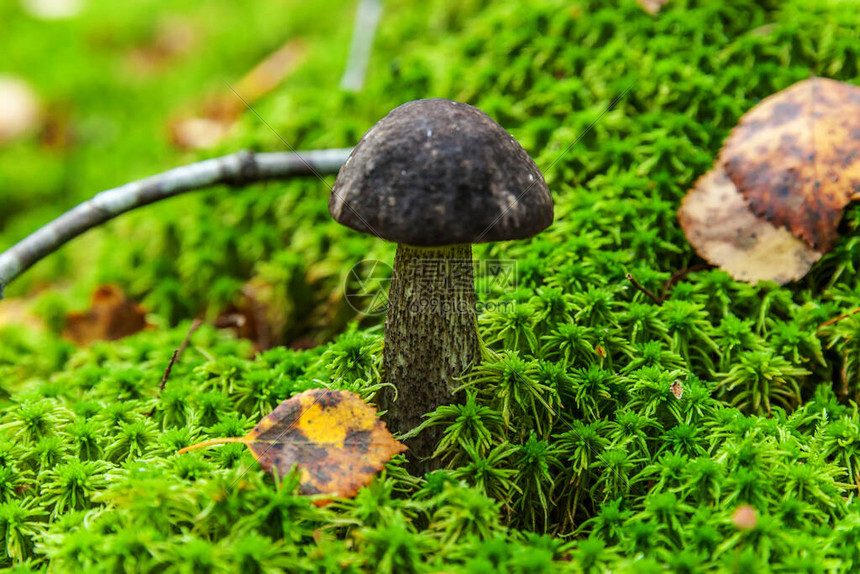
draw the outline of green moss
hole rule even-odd
[[[449,467],[418,479],[405,473],[399,457],[359,496],[318,509],[296,493],[298,476],[267,477],[240,444],[177,458],[172,453],[195,440],[244,434],[280,401],[313,386],[349,389],[371,400],[380,385],[381,335],[377,316],[346,328],[354,316],[341,291],[346,272],[362,260],[392,261],[392,245],[345,230],[328,217],[326,186],[315,179],[201,194],[123,218],[87,245],[101,250],[79,285],[114,279],[152,308],[160,328],[125,340],[77,350],[56,338],[65,303],[46,295],[38,306],[51,332],[6,327],[0,337],[0,566],[57,571],[466,572],[830,571],[857,569],[860,511],[852,496],[860,477],[860,420],[856,403],[860,382],[860,313],[820,329],[821,323],[857,306],[860,208],[848,209],[839,244],[800,283],[741,285],[715,269],[689,273],[657,303],[630,285],[627,272],[658,295],[672,274],[699,262],[677,226],[675,212],[683,194],[710,165],[725,136],[741,115],[762,98],[812,74],[858,82],[857,14],[838,2],[672,2],[658,17],[649,17],[631,0],[614,2],[543,0],[455,3],[440,0],[387,6],[365,91],[345,95],[333,87],[343,56],[314,39],[307,59],[290,83],[259,102],[258,112],[296,148],[352,145],[371,124],[404,99],[447,96],[479,105],[511,130],[543,167],[557,203],[555,224],[534,240],[476,247],[476,259],[517,261],[516,285],[494,271],[478,274],[479,300],[487,305],[479,318],[486,360],[464,383],[464,405],[439,408],[426,423],[446,428],[438,452]],[[250,345],[205,327],[198,331],[160,398],[156,393],[164,367],[199,310],[213,314],[238,300],[239,287],[251,277],[272,288],[272,312],[281,320],[283,341],[308,334],[329,342],[308,352],[280,348],[253,356]],[[277,137],[250,112],[222,149],[281,149]],[[116,183],[158,170],[156,155],[141,155]],[[741,504],[754,505],[759,517],[755,529],[739,530],[731,519]],[[53,276],[78,257],[73,246],[53,262]],[[135,24],[116,13],[122,35]],[[377,268],[365,263],[355,268],[365,277]]]

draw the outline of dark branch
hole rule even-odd
[[[635,288],[653,300],[656,304],[661,305],[667,300],[673,287],[691,273],[708,269],[714,267],[709,264],[701,264],[676,271],[665,283],[662,290],[659,295],[647,289],[640,283],[629,273],[625,276]]]
[[[663,288],[661,299],[665,301],[669,294],[672,288],[689,274],[694,272],[703,271],[714,267],[713,265],[707,264],[700,264],[685,268],[684,268],[672,274],[672,276],[668,279]]]
[[[100,193],[57,218],[21,241],[0,255],[0,300],[6,286],[30,267],[77,236],[127,211],[187,192],[222,184],[239,185],[302,176],[336,174],[350,153],[351,149],[331,149],[303,152],[254,153],[245,151],[176,168],[157,175]]]
[[[656,303],[660,306],[662,303],[662,299],[652,292],[646,288],[634,278],[632,274],[628,273],[626,275],[627,280],[638,290],[650,298]]]

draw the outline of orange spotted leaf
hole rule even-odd
[[[360,488],[368,484],[372,478],[392,456],[406,450],[405,446],[393,438],[383,422],[377,417],[375,409],[367,404],[355,393],[322,389],[311,389],[282,402],[274,411],[262,419],[248,435],[242,438],[215,439],[184,448],[179,453],[210,445],[236,442],[246,444],[265,471],[276,469],[281,476],[287,474],[295,464],[301,474],[301,492],[308,495],[317,494],[344,497],[354,497]]]
[[[844,207],[853,200],[860,198],[860,87],[824,78],[813,78],[798,83],[764,100],[745,115],[724,144],[720,159],[729,177],[749,203],[753,212],[775,226],[785,228],[816,251],[825,252],[831,249],[837,237],[837,229]]]

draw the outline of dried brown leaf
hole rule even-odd
[[[821,256],[821,252],[812,249],[785,229],[777,227],[762,218],[756,217],[723,169],[718,165],[698,180],[695,186],[684,199],[678,213],[681,225],[689,241],[703,258],[725,270],[736,279],[749,282],[771,280],[782,284],[802,277]]]
[[[106,285],[98,288],[94,293],[92,298],[91,309],[82,313],[72,313],[68,315],[66,327],[61,335],[79,345],[85,346],[99,340],[116,340],[136,333],[147,327],[146,312],[140,305],[128,299],[124,292],[116,285]]]
[[[200,149],[213,146],[223,139],[230,129],[231,125],[220,121],[206,118],[192,118],[175,119],[168,124],[168,131],[171,143],[182,149]]]
[[[785,227],[817,251],[828,252],[837,238],[837,230],[844,206],[860,196],[860,87],[824,78],[813,78],[798,83],[764,100],[745,115],[725,143],[720,158],[729,176],[744,197],[748,198],[753,212],[778,227]]]
[[[127,53],[124,71],[132,80],[146,80],[165,71],[180,58],[190,55],[198,42],[198,34],[190,20],[174,16],[159,18],[156,22],[151,35],[146,41],[134,47]]]
[[[307,282],[303,273],[299,271],[293,274],[288,284],[275,283],[261,276],[254,277],[244,284],[235,302],[224,309],[215,320],[215,327],[232,329],[237,336],[252,341],[257,351],[264,351],[274,347],[288,345],[295,348],[291,342],[301,335],[307,333],[310,315],[314,308],[313,301],[313,289]],[[319,343],[308,340],[304,344],[312,347]]]
[[[211,99],[203,105],[203,114],[175,119],[168,126],[171,142],[181,148],[190,149],[206,148],[214,145],[225,137],[247,106],[269,93],[295,71],[303,60],[306,52],[304,44],[296,40],[290,40],[263,60],[222,95]]]

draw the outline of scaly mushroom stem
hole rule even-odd
[[[427,248],[414,247],[402,244],[397,247],[389,296],[389,305],[385,324],[384,381],[397,389],[397,401],[393,389],[387,387],[381,392],[380,402],[389,428],[396,432],[405,433],[420,425],[424,414],[431,412],[439,406],[455,402],[454,390],[461,385],[461,378],[479,357],[479,346],[476,328],[475,301],[471,248],[469,244]],[[414,472],[426,472],[439,466],[430,459],[443,433],[443,428],[434,426],[424,430],[417,436],[406,440]]]

